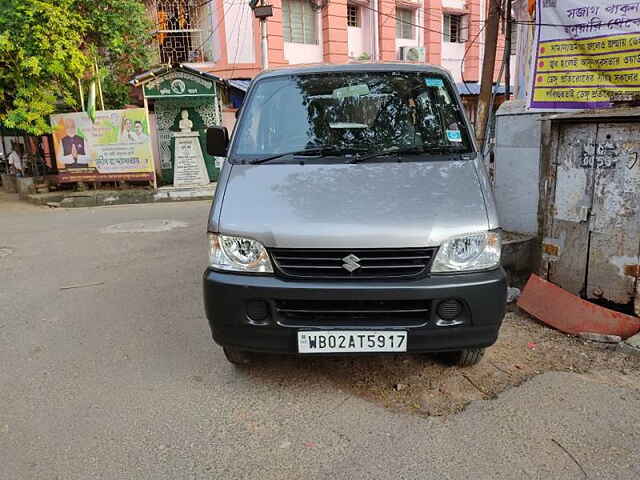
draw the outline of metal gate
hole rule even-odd
[[[632,117],[618,121],[598,117],[587,120],[552,120],[546,131],[547,174],[543,191],[546,201],[541,202],[543,221],[543,258],[542,269],[548,280],[583,298],[635,308],[636,314],[640,314],[640,300],[638,280],[640,269],[640,122]]]

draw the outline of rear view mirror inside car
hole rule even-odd
[[[365,84],[358,84],[356,85],[352,85],[335,89],[332,93],[334,97],[339,99],[341,98],[362,96],[370,94],[369,87]]]

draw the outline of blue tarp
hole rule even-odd
[[[234,108],[240,108],[244,100],[244,98],[249,87],[251,80],[243,79],[230,79],[225,81],[230,88],[229,91],[229,95],[231,103]]]

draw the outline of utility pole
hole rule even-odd
[[[512,36],[512,0],[506,0],[506,21],[505,44],[505,50],[504,54],[505,62],[505,99],[506,101],[510,100],[511,94],[511,62]]]
[[[483,64],[481,80],[481,85],[479,101],[477,110],[476,129],[476,138],[479,146],[483,151],[487,131],[488,121],[490,114],[493,83],[498,35],[500,4],[500,0],[489,0],[490,4],[486,27]]]
[[[258,0],[250,0],[250,6],[254,12],[254,16],[259,19],[260,23],[261,39],[261,65],[264,70],[268,69],[269,65],[268,56],[268,39],[267,18],[273,16],[273,9],[271,5],[265,5],[264,0],[260,0],[260,5],[258,5]]]

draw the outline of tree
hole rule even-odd
[[[82,39],[88,25],[72,8],[73,0],[48,1],[28,0],[2,0],[2,11],[0,17],[0,121],[8,127],[22,129],[32,134],[40,134],[48,130],[47,116],[55,111],[58,101],[71,106],[77,106],[73,88],[77,91],[77,79],[83,75],[88,66],[87,58],[82,49]]]
[[[148,66],[151,57],[150,42],[152,29],[143,3],[139,0],[0,0],[0,121],[7,127],[20,129],[36,136],[49,131],[48,115],[65,108],[80,109],[78,83],[92,78],[96,63],[102,79],[106,108],[121,108],[128,100],[128,81],[135,72]]]
[[[98,60],[105,98],[105,108],[119,108],[128,103],[130,88],[128,83],[134,74],[150,66],[152,55],[151,45],[152,39],[152,24],[144,4],[139,0],[75,0],[76,10],[88,21],[89,25],[84,41],[91,55]]]

